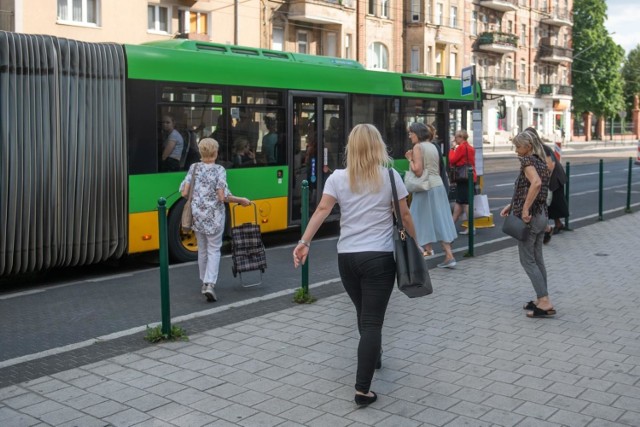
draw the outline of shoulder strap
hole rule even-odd
[[[201,163],[199,162],[198,162],[194,164],[194,169],[192,174],[191,181],[188,198],[189,202],[192,200],[195,183],[196,172],[199,164]]]
[[[397,191],[394,178],[393,169],[390,168],[388,171],[389,173],[392,190],[393,195],[393,199],[396,216],[396,227],[400,230],[405,230],[403,225],[402,220],[400,213]]]

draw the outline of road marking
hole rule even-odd
[[[109,280],[121,278],[130,277],[134,275],[134,273],[125,273],[121,274],[118,274],[106,277],[102,277],[84,280],[87,282],[95,283]]]
[[[4,300],[16,297],[23,296],[40,293],[45,292],[45,290],[43,289],[34,289],[36,290],[31,290],[4,295],[0,295],[0,300]]]

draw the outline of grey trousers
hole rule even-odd
[[[530,233],[526,241],[518,241],[519,258],[520,262],[531,281],[538,299],[548,295],[547,286],[547,274],[542,253],[544,232],[548,221],[547,216],[543,213],[532,216]]]

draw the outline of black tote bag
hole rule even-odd
[[[424,259],[422,251],[412,237],[408,234],[404,228],[400,212],[398,198],[393,171],[389,170],[396,217],[396,222],[393,233],[396,264],[396,269],[397,283],[399,290],[410,298],[414,298],[431,294],[433,291],[431,280],[429,274],[427,265]]]

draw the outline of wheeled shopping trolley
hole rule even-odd
[[[234,205],[231,214],[232,260],[232,272],[235,278],[239,273],[242,286],[247,287],[256,286],[262,283],[262,275],[267,267],[265,250],[261,235],[256,204],[252,202],[254,210],[254,221],[245,223],[238,225],[236,217],[236,210],[239,205]],[[260,270],[260,281],[246,285],[242,279],[242,272]]]

